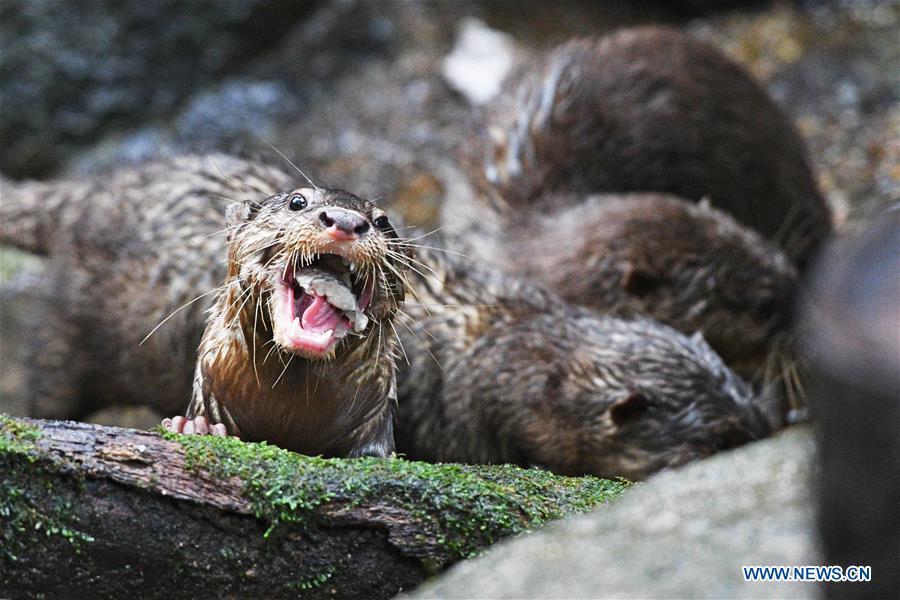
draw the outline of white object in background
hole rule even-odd
[[[461,21],[454,49],[445,58],[443,64],[443,76],[451,86],[462,94],[473,104],[478,105],[486,103],[498,93],[502,82],[512,67],[515,53],[515,45],[510,35],[492,29],[479,19],[467,18]]]

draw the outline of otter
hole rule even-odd
[[[696,202],[707,197],[711,204],[779,245],[802,272],[819,245],[832,231],[830,211],[816,185],[801,137],[768,94],[746,71],[710,45],[675,30],[658,26],[622,30],[598,39],[577,39],[524,61],[507,79],[500,94],[489,104],[472,140],[462,149],[463,160],[478,192],[473,200],[483,208],[462,217],[457,211],[447,223],[448,231],[464,235],[477,229],[484,209],[496,211],[503,218],[526,211],[552,212],[561,199],[578,199],[587,193],[664,192]]]
[[[333,456],[387,456],[394,451],[393,425],[396,404],[394,316],[404,296],[403,278],[409,258],[386,214],[365,200],[342,190],[303,188],[228,207],[228,268],[224,285],[219,289],[199,350],[192,399],[185,418],[166,419],[163,426],[175,432],[237,436],[245,440],[266,441],[297,452]],[[271,360],[272,351],[281,360]]]
[[[561,208],[548,214],[524,212],[521,216],[512,216],[503,232],[502,243],[496,244],[495,260],[506,270],[541,282],[568,301],[626,319],[645,314],[688,335],[698,331],[729,365],[747,379],[763,371],[770,356],[784,348],[798,282],[797,270],[779,248],[724,213],[702,203],[695,204],[673,196],[655,193],[594,195],[578,200],[559,200]]]
[[[21,184],[4,181],[0,209],[0,241],[48,257],[40,283],[26,376],[31,414],[39,417],[80,418],[104,406],[127,403],[146,404],[165,414],[182,412],[190,397],[191,429],[261,439],[310,453],[383,455],[392,452],[394,334],[385,332],[402,297],[403,248],[391,247],[397,236],[384,212],[347,192],[320,188],[293,190],[292,179],[280,170],[225,155],[180,157],[123,169],[90,180]],[[184,418],[167,420],[168,427],[184,429]],[[301,413],[305,423],[288,432]],[[204,334],[206,311],[212,312]]]
[[[621,476],[637,479],[768,435],[780,423],[774,400],[765,393],[757,394],[730,370],[698,334],[689,337],[644,317],[626,321],[567,303],[553,293],[526,280],[479,266],[452,254],[422,249],[418,256],[430,269],[410,274],[410,301],[405,304],[400,335],[408,366],[400,359],[398,450],[413,459],[486,463],[506,462],[545,468],[557,473],[573,475]]]

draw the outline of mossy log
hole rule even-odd
[[[386,598],[409,589],[436,572],[499,539],[605,502],[628,486],[627,482],[555,476],[546,472],[505,466],[434,465],[397,459],[326,459],[302,456],[263,444],[247,444],[235,439],[172,435],[70,422],[21,420],[0,415],[0,519],[3,531],[0,552],[0,596],[93,597],[347,597]]]

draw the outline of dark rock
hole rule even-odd
[[[900,3],[895,0],[808,0],[792,4],[777,4],[769,10],[752,13],[723,14],[694,21],[691,26],[695,33],[710,38],[769,85],[772,95],[795,120],[808,146],[821,188],[831,204],[837,229],[853,228],[877,214],[900,196],[900,146],[896,133],[900,115],[900,97],[894,75],[900,67]]]
[[[5,143],[0,151],[0,170],[14,176],[40,176],[53,170],[73,150],[99,138],[105,131],[170,115],[191,92],[240,66],[263,49],[273,46],[307,11],[308,2],[251,0],[142,1],[62,2],[47,0],[7,0],[0,5],[0,36],[4,40],[0,57],[0,93],[4,111],[0,134]]]
[[[265,144],[262,140],[272,139],[280,124],[297,117],[303,102],[280,81],[249,81],[241,79],[231,79],[206,91],[199,92],[186,101],[186,106],[165,125],[159,124],[142,127],[121,135],[112,136],[79,156],[73,163],[74,169],[80,172],[94,172],[113,168],[124,163],[138,163],[152,159],[194,152],[213,152],[226,147],[233,153],[239,154],[248,146]]]
[[[142,127],[106,136],[101,143],[69,162],[77,172],[96,172],[127,162],[188,151],[222,150],[271,162],[283,159],[265,143],[270,142],[319,183],[342,187],[372,198],[381,197],[388,206],[397,198],[399,209],[411,224],[432,226],[444,191],[434,172],[437,166],[455,160],[455,149],[465,132],[470,109],[442,80],[439,68],[455,37],[458,17],[478,7],[459,3],[324,2],[274,46],[219,82],[200,86],[169,118],[150,121]]]
[[[825,589],[828,598],[900,598],[900,519],[896,518],[900,499],[900,315],[900,207],[895,207],[858,235],[838,242],[821,259],[805,314],[804,346],[811,363],[810,404],[818,424],[819,450],[819,526],[827,564],[872,566],[872,582],[864,584],[829,583]]]
[[[209,149],[226,146],[240,140],[251,138],[255,135],[270,137],[277,120],[294,116],[300,108],[300,103],[282,82],[266,81],[245,81],[233,80],[225,83],[192,99],[175,121],[176,139],[186,141],[198,139],[209,145]]]

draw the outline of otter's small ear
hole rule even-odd
[[[225,239],[230,242],[237,227],[250,219],[251,213],[251,207],[249,202],[235,202],[228,205],[225,212],[225,220],[228,233]]]
[[[650,406],[650,402],[641,394],[637,392],[632,392],[623,398],[616,401],[609,409],[609,414],[614,425],[620,427],[638,418],[644,414]]]
[[[245,201],[246,202],[235,202],[230,204],[226,207],[225,216],[226,226],[230,227],[234,227],[248,220],[249,220],[251,212],[250,203]]]

